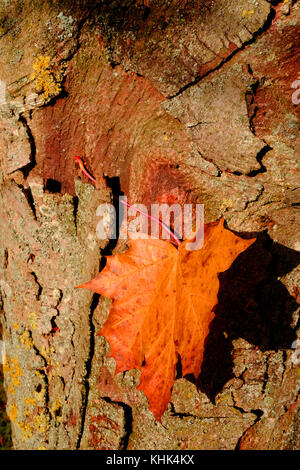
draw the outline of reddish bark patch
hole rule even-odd
[[[54,106],[48,106],[35,111],[30,125],[35,140],[37,169],[45,180],[50,179],[60,182],[62,186],[62,192],[74,193],[74,177],[77,173],[74,160],[75,155],[84,156],[88,167],[94,174],[96,178],[101,180],[103,174],[111,176],[119,175],[121,168],[129,154],[133,152],[134,144],[134,138],[138,136],[156,108],[163,98],[146,80],[130,72],[126,73],[123,69],[119,67],[113,71],[99,55],[95,61],[89,56],[87,70],[81,70],[80,65],[80,57],[74,63],[65,87],[68,96],[57,100]]]
[[[103,444],[106,440],[106,434],[105,430],[110,430],[119,431],[120,426],[112,420],[103,415],[98,415],[91,418],[91,422],[89,426],[89,430],[91,438],[91,444],[95,450],[111,450],[111,446],[103,446]]]
[[[61,192],[74,194],[74,178],[79,176],[80,172],[75,164],[74,156],[79,155],[83,157],[89,170],[93,173],[99,185],[104,184],[103,176],[120,177],[121,188],[133,202],[150,203],[162,199],[166,200],[166,194],[171,190],[168,199],[183,203],[186,199],[185,188],[177,189],[184,178],[179,176],[179,172],[175,167],[190,149],[190,143],[180,123],[165,112],[159,105],[165,99],[147,80],[131,72],[125,72],[122,67],[111,68],[103,57],[98,45],[96,52],[91,45],[88,50],[82,48],[72,63],[65,86],[66,97],[57,100],[54,106],[48,106],[35,111],[30,124],[36,147],[36,171],[43,175],[44,181],[51,180],[61,183]],[[81,173],[82,180],[89,181]],[[135,172],[130,171],[134,166]]]
[[[290,18],[282,18],[277,11],[277,19],[272,26],[265,34],[260,43],[259,50],[260,54],[255,59],[252,65],[255,76],[265,77],[255,94],[254,99],[250,107],[250,116],[252,116],[252,124],[257,136],[263,138],[274,133],[277,137],[293,148],[295,143],[294,138],[298,128],[297,121],[300,117],[300,107],[293,104],[292,95],[295,90],[292,85],[299,75],[299,63],[296,59],[300,53],[300,18],[292,13]],[[293,23],[297,20],[297,24]]]

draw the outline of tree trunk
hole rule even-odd
[[[299,362],[296,349],[299,326],[300,240],[299,193],[299,65],[300,1],[243,0],[239,2],[196,0],[57,1],[2,0],[0,20],[0,220],[0,304],[5,348],[4,381],[14,449],[299,449],[300,398],[299,393]],[[160,423],[154,419],[143,392],[137,390],[140,375],[136,369],[114,375],[115,363],[109,355],[109,344],[97,334],[108,315],[110,301],[76,286],[93,278],[103,264],[103,256],[127,248],[120,241],[116,244],[96,237],[96,206],[123,192],[132,203],[198,203],[204,204],[206,223],[224,217],[229,229],[258,236],[255,244],[238,258],[228,271],[220,275],[219,299],[206,346],[201,376],[195,380],[178,376],[172,394],[172,399]],[[96,180],[95,187],[76,167],[74,155],[82,155]]]

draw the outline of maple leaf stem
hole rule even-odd
[[[96,179],[89,173],[85,167],[83,162],[81,158],[78,156],[76,156],[74,157],[77,162],[79,166],[81,171],[92,181],[95,183],[96,183]]]
[[[162,222],[159,219],[148,214],[139,209],[136,208],[125,201],[115,196],[112,196],[124,205],[131,208],[137,212],[154,221],[159,224],[162,228],[166,230],[168,234],[172,237],[178,246],[182,243],[181,242],[177,236]],[[96,180],[89,172],[85,167],[84,163],[81,158],[82,157],[76,156],[75,155],[75,160],[76,160],[79,166],[81,171],[92,181],[96,184]]]
[[[178,246],[182,243],[180,241],[173,232],[162,222],[157,218],[150,215],[136,208],[125,201],[124,201],[121,199],[117,198],[120,202],[128,207],[132,208],[137,212],[138,212],[157,223],[168,232],[170,236],[174,239]]]

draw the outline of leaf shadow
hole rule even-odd
[[[215,308],[215,315],[206,343],[201,373],[196,381],[197,387],[209,397],[213,403],[227,381],[234,377],[232,356],[234,339],[242,338],[264,351],[290,348],[292,343],[296,339],[295,330],[291,326],[293,312],[297,309],[298,304],[278,278],[289,272],[300,263],[300,253],[272,241],[267,234],[258,235],[257,241],[236,259],[229,270],[219,275],[220,283],[217,306]],[[189,380],[196,382],[191,377],[185,376]]]

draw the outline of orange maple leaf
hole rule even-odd
[[[156,239],[131,239],[129,250],[124,253],[108,257],[106,266],[97,277],[79,287],[90,289],[114,300],[108,318],[99,334],[104,335],[110,344],[111,355],[116,361],[116,373],[134,368],[142,371],[139,387],[147,396],[150,408],[156,419],[160,420],[170,400],[175,378],[175,368],[180,354],[183,375],[192,374],[197,377],[201,371],[205,342],[214,313],[219,287],[218,274],[228,269],[239,254],[254,243],[255,239],[246,240],[241,238],[224,228],[223,221],[205,225],[204,234],[204,244],[201,250],[190,251],[186,249],[187,240],[177,248],[169,242]]]

